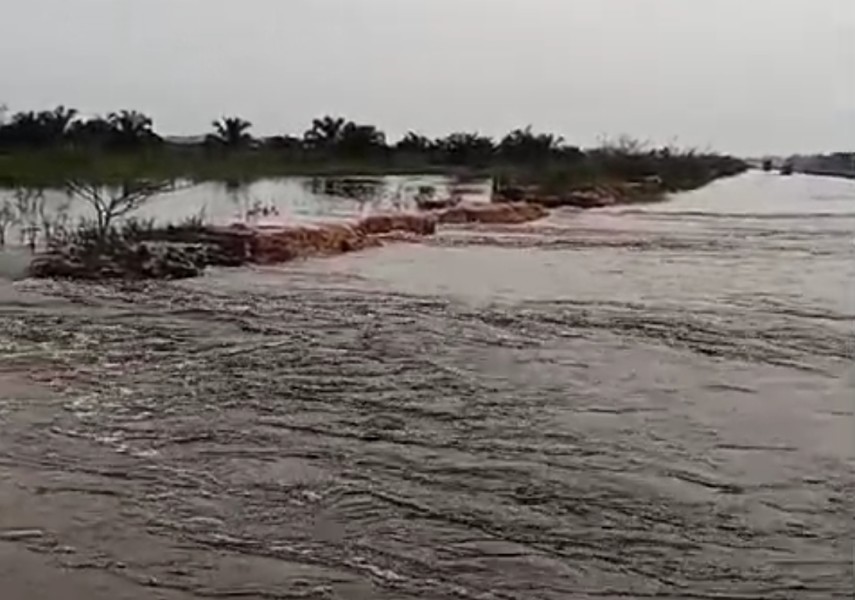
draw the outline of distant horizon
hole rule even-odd
[[[852,150],[855,138],[855,0],[719,0],[703,3],[680,0],[431,0],[248,0],[240,3],[217,0],[29,0],[16,6],[0,24],[0,67],[5,81],[0,97],[14,111],[46,108],[64,104],[96,115],[127,107],[150,114],[163,135],[196,135],[206,131],[211,120],[233,114],[253,122],[256,135],[301,134],[313,118],[329,113],[376,126],[396,140],[410,129],[435,138],[460,130],[494,136],[531,124],[535,130],[563,135],[571,144],[586,147],[624,135],[662,145],[707,149],[742,156],[810,154]]]

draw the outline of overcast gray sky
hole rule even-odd
[[[525,124],[560,133],[573,142],[588,146],[604,136],[627,134],[646,139],[746,153],[855,149],[855,0],[0,0],[0,101],[14,110],[66,104],[91,113],[126,107],[150,112],[160,132],[180,134],[204,131],[214,117],[234,113],[254,121],[256,134],[303,132],[312,117],[330,112],[376,124],[395,137],[411,127],[433,136],[457,130],[475,130],[494,135]]]

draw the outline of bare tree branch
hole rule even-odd
[[[14,192],[15,206],[20,224],[21,242],[26,242],[31,251],[35,251],[39,229],[39,215],[44,203],[44,194],[42,190],[37,188],[28,188],[18,187]]]
[[[53,205],[49,207],[47,202],[42,202],[39,208],[39,216],[44,243],[50,248],[67,233],[69,218],[69,212],[71,204],[71,197],[67,196],[66,201],[59,203],[50,203]]]
[[[4,247],[6,243],[6,233],[9,226],[15,223],[19,220],[18,214],[9,199],[4,199],[0,207],[0,248]]]
[[[87,202],[94,209],[99,235],[103,238],[116,220],[124,217],[134,212],[140,208],[151,198],[157,195],[175,191],[179,188],[174,181],[157,181],[141,180],[127,181],[117,188],[111,188],[98,184],[76,180],[71,180],[66,183],[66,188],[69,193]]]

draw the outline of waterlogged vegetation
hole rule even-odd
[[[81,117],[78,111],[61,106],[52,110],[19,112],[5,117],[0,125],[0,185],[63,186],[71,179],[103,183],[122,182],[132,179],[249,181],[266,177],[321,174],[459,173],[494,176],[501,182],[535,183],[558,189],[606,181],[629,181],[659,176],[665,189],[685,189],[700,186],[718,177],[738,173],[747,167],[742,161],[729,156],[668,147],[658,148],[626,138],[587,151],[556,135],[521,127],[496,140],[476,132],[457,132],[435,139],[413,131],[394,142],[378,127],[331,116],[318,118],[300,135],[253,136],[252,123],[236,115],[215,120],[209,133],[190,138],[168,138],[157,132],[152,117],[135,110],[121,110],[102,117]]]

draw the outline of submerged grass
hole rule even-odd
[[[242,150],[231,152],[212,152],[194,148],[190,149],[151,149],[135,152],[100,152],[60,149],[5,153],[0,153],[0,185],[19,186],[57,187],[74,178],[105,184],[138,179],[158,180],[181,179],[197,181],[247,182],[268,177],[306,176],[421,174],[488,175],[489,169],[431,164],[428,160],[399,157],[367,160],[349,159],[335,159],[290,155],[271,150]]]
[[[718,155],[700,155],[689,153],[664,155],[654,152],[627,153],[618,151],[594,150],[573,158],[560,157],[537,162],[513,162],[497,157],[490,161],[473,164],[446,164],[429,155],[390,152],[357,158],[346,158],[300,151],[288,151],[266,148],[249,148],[226,150],[197,147],[158,146],[130,151],[111,151],[87,149],[61,148],[0,152],[0,186],[60,187],[70,180],[81,180],[103,184],[141,180],[158,180],[219,181],[229,183],[244,183],[264,178],[291,176],[376,176],[400,174],[437,174],[458,177],[493,177],[499,182],[537,186],[548,192],[558,192],[594,184],[634,181],[653,176],[659,177],[666,192],[699,187],[716,178],[741,172],[746,168],[742,161]]]

